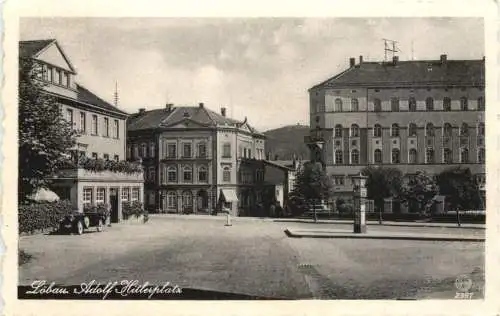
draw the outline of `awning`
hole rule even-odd
[[[238,202],[238,198],[234,189],[221,189],[221,199],[222,199],[226,202]]]
[[[34,193],[29,196],[29,199],[31,199],[35,201],[46,201],[50,202],[57,201],[59,200],[59,196],[57,194],[50,190],[45,188],[40,188]]]

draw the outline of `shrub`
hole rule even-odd
[[[70,201],[64,200],[63,201],[49,202],[42,202],[19,205],[18,212],[19,233],[33,233],[36,231],[52,228],[56,228],[59,226],[59,222],[68,214],[72,212],[72,206]]]
[[[96,213],[102,215],[106,215],[108,218],[110,214],[109,205],[102,203],[98,203],[100,204],[90,205],[85,205],[84,208],[84,213]]]
[[[67,169],[82,168],[89,171],[98,172],[106,171],[126,173],[128,174],[139,173],[143,171],[141,163],[135,162],[130,162],[124,160],[120,161],[97,159],[86,157],[80,157],[76,162],[70,159],[66,159],[59,164],[59,169]]]
[[[124,219],[127,219],[133,215],[137,218],[141,216],[142,214],[144,217],[144,222],[148,222],[148,213],[145,209],[142,203],[138,201],[133,201],[131,202],[123,202],[122,205],[122,211]]]
[[[353,205],[345,203],[342,204],[338,206],[337,207],[340,214],[353,214],[354,210],[354,209]]]

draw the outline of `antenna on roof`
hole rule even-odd
[[[118,107],[119,96],[118,93],[118,88],[117,81],[115,81],[115,86],[114,99],[114,103],[115,107]]]
[[[392,53],[392,56],[390,57],[394,58],[394,57],[399,50],[396,45],[398,42],[393,40],[387,39],[383,39],[384,43],[384,61],[388,62],[387,61],[387,52]]]

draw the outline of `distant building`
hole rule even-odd
[[[23,41],[19,42],[19,59],[31,58],[40,70],[37,80],[45,84],[44,89],[45,93],[55,97],[65,119],[73,124],[80,134],[77,139],[77,146],[73,151],[78,156],[85,156],[91,158],[120,161],[125,159],[126,132],[125,127],[128,114],[105,101],[86,88],[76,82],[77,73],[70,60],[56,39],[45,40]],[[112,213],[112,221],[117,223],[121,218],[121,204],[117,201],[142,201],[143,191],[143,173],[129,174],[106,171],[100,172],[92,172],[79,167],[72,169],[63,170],[58,176],[53,189],[63,199],[68,199],[72,201],[74,208],[82,210],[84,205],[101,203],[110,204]]]
[[[146,174],[145,195],[146,204],[151,210],[163,212],[180,213],[206,213],[211,214],[225,203],[225,207],[229,208],[233,215],[240,215],[241,198],[246,179],[245,169],[249,165],[242,162],[249,160],[259,161],[264,159],[265,136],[248,124],[247,120],[239,121],[226,117],[226,108],[221,108],[220,114],[210,110],[201,103],[197,106],[175,106],[168,103],[164,108],[147,111],[143,109],[129,118],[128,127],[127,157],[131,160],[142,159]],[[252,180],[259,172],[255,169],[249,170]]]
[[[485,60],[449,60],[445,54],[436,60],[400,61],[396,56],[391,62],[365,62],[361,56],[358,64],[352,57],[348,69],[309,89],[311,135],[305,139],[312,150],[312,159],[322,161],[329,175],[333,177],[337,193],[349,195],[353,188],[352,176],[359,173],[365,166],[383,166],[399,168],[408,178],[420,170],[436,174],[451,166],[461,166],[469,168],[476,177],[478,183],[483,186],[485,182]]]

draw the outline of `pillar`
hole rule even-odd
[[[355,199],[354,222],[353,233],[366,233],[366,203],[365,205],[366,193],[367,193],[363,183],[362,185],[356,186],[355,191]]]
[[[191,190],[192,196],[192,205],[193,213],[196,214],[198,209],[198,201],[197,190]]]
[[[123,187],[119,185],[117,193],[118,195],[118,222],[122,221],[122,195]]]

